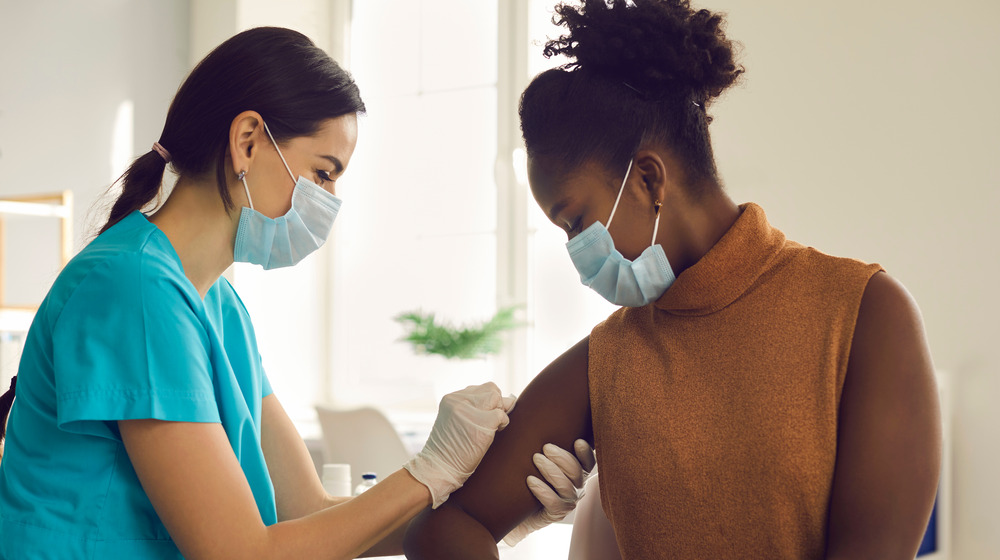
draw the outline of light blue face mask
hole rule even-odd
[[[265,270],[295,265],[322,245],[328,237],[342,203],[340,199],[302,176],[296,180],[265,123],[264,128],[275,147],[290,176],[295,183],[291,200],[291,207],[285,215],[272,219],[254,209],[244,173],[240,174],[250,207],[242,209],[234,247],[234,261],[261,265]]]
[[[661,246],[655,244],[659,220],[659,210],[656,216],[651,244],[635,261],[630,261],[615,249],[614,242],[608,230],[615,213],[632,166],[631,161],[606,226],[597,221],[567,243],[567,249],[573,262],[579,273],[583,284],[591,288],[610,302],[619,306],[640,307],[659,299],[676,278]]]

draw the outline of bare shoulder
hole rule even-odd
[[[875,326],[905,326],[919,323],[922,329],[922,319],[917,303],[911,294],[901,282],[885,272],[878,272],[871,277],[866,287],[861,303],[858,319],[859,327],[865,326],[870,323]]]
[[[849,360],[848,375],[856,379],[860,375],[877,377],[869,381],[891,383],[895,381],[933,381],[933,369],[921,313],[916,301],[901,282],[883,271],[872,276],[865,290],[859,309]]]
[[[828,558],[913,558],[927,522],[935,495],[939,472],[941,431],[936,380],[920,312],[915,300],[901,283],[887,274],[879,272],[870,279],[860,305],[840,402],[836,466],[830,506]]]

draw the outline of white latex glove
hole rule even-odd
[[[585,440],[579,439],[574,443],[575,456],[553,444],[543,445],[543,454],[536,453],[533,457],[534,463],[549,485],[533,475],[527,478],[527,484],[531,492],[543,506],[543,510],[538,511],[512,530],[503,540],[508,546],[514,546],[534,531],[565,518],[576,506],[579,499],[583,497],[584,483],[596,464],[596,460],[593,449]]]
[[[513,409],[516,399],[513,395],[504,397],[494,382],[481,385],[471,387],[444,396],[440,404],[438,414],[427,442],[421,452],[403,466],[413,477],[428,487],[432,496],[432,508],[436,508],[446,501],[449,495],[462,486],[478,465],[493,441],[496,432],[509,424],[508,412]]]

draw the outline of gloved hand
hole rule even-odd
[[[593,449],[585,440],[579,439],[574,442],[575,457],[567,451],[552,444],[543,445],[543,454],[536,453],[533,457],[533,462],[551,487],[534,475],[527,477],[527,485],[534,496],[543,505],[543,509],[535,513],[512,530],[503,540],[508,546],[514,546],[534,531],[565,518],[575,507],[579,499],[583,497],[584,483],[596,464],[596,460]]]
[[[513,395],[504,397],[495,383],[487,383],[445,395],[440,404],[438,414],[427,442],[422,450],[403,467],[415,478],[429,488],[432,498],[432,508],[436,508],[446,501],[451,493],[461,487],[476,468],[493,441],[496,431],[501,430],[509,424],[508,412],[513,409],[516,399]]]

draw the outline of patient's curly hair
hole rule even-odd
[[[735,61],[735,44],[724,35],[724,15],[706,10],[692,10],[689,0],[581,0],[574,5],[564,2],[555,7],[554,23],[567,28],[567,34],[545,43],[544,56],[566,55],[571,62],[539,74],[523,93],[520,106],[521,125],[529,156],[544,158],[566,170],[589,159],[624,171],[628,160],[643,142],[660,142],[672,149],[686,165],[689,182],[696,183],[717,177],[709,136],[707,106],[740,78],[745,69]]]

